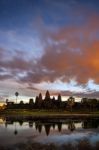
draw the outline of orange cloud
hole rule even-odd
[[[44,54],[39,62],[44,68],[50,71],[54,71],[53,72],[49,78],[50,81],[52,77],[53,78],[56,79],[59,77],[64,76],[63,80],[66,81],[72,78],[76,78],[76,80],[80,83],[87,83],[90,78],[94,79],[97,82],[99,82],[98,76],[99,74],[99,36],[99,20],[97,15],[95,14],[87,18],[87,22],[83,25],[78,27],[74,26],[75,27],[65,27],[61,28],[55,33],[50,32],[45,35],[46,40],[48,39],[49,41],[49,38],[51,42],[46,44],[45,54]]]

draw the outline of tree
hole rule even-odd
[[[19,93],[17,92],[15,93],[16,99],[16,105],[17,103],[17,99],[19,95]]]
[[[93,111],[97,104],[97,99],[88,99],[88,103],[90,107],[90,111]]]
[[[88,108],[88,98],[82,98],[81,100],[81,104],[85,110],[86,109]]]
[[[25,104],[24,106],[24,103],[22,99],[17,107],[18,108],[24,108]]]
[[[75,102],[75,98],[71,97],[69,97],[67,103],[70,107],[71,112],[72,112],[72,108]]]
[[[20,102],[20,105],[23,105],[24,103],[22,99]]]

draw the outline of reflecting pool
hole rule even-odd
[[[70,118],[62,119],[40,119],[28,117],[29,118],[21,117],[23,118],[18,117],[14,118],[15,117],[1,117],[0,120],[0,146],[5,147],[10,147],[21,143],[25,144],[34,142],[42,144],[55,144],[59,145],[66,144],[70,143],[75,144],[81,140],[87,140],[93,145],[97,142],[99,142],[99,119],[97,118],[91,119],[82,118],[84,119],[68,119]]]

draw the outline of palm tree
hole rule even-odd
[[[19,93],[17,92],[15,92],[16,100],[16,105],[17,103],[17,98],[19,95]]]

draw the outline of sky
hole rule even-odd
[[[56,95],[60,93],[64,96],[70,96],[72,95],[82,97],[99,97],[99,0],[0,0],[0,101],[5,101],[6,98],[13,99],[15,98],[14,93],[18,91],[20,95],[24,100],[30,97],[33,97],[37,95],[41,92],[44,94],[46,90],[50,91],[51,95]]]

